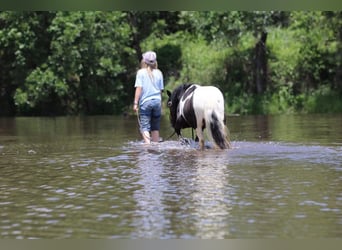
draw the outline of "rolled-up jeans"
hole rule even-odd
[[[139,115],[140,119],[140,130],[141,132],[148,131],[148,132],[153,131],[160,130],[161,110],[161,100],[159,99],[153,99],[145,101],[142,105],[140,105]]]

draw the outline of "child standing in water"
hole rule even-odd
[[[135,87],[135,94],[134,98],[133,109],[135,112],[139,112],[139,121],[140,131],[145,142],[146,143],[159,142],[159,135],[161,115],[162,99],[162,92],[164,88],[163,76],[162,72],[158,69],[157,62],[157,54],[153,51],[148,51],[142,54],[141,70],[140,68],[136,74]]]

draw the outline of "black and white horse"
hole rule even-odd
[[[169,98],[167,104],[170,110],[170,120],[171,124],[178,136],[181,136],[181,129],[188,128],[194,128],[200,144],[200,148],[204,150],[204,137],[203,132],[206,127],[209,138],[212,139],[217,147],[224,149],[230,148],[230,143],[227,134],[227,127],[225,126],[224,99],[220,90],[213,86],[202,86],[195,84],[182,84],[173,91],[174,92],[167,91]]]

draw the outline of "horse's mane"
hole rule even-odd
[[[181,85],[176,88],[173,92],[171,98],[172,104],[177,104],[174,106],[177,106],[180,100],[180,98],[188,88],[192,85],[194,84],[191,83],[185,83]]]
[[[174,90],[169,98],[169,101],[167,102],[171,101],[172,105],[170,108],[170,119],[172,126],[174,126],[176,122],[177,116],[177,108],[181,99],[182,95],[184,94],[187,89],[193,85],[192,83],[185,83],[179,86],[175,89]]]

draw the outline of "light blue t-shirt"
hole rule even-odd
[[[146,68],[142,68],[144,69],[139,69],[136,76],[135,87],[142,87],[142,92],[139,101],[140,105],[144,103],[146,101],[152,99],[161,99],[161,92],[164,88],[163,77],[162,72],[158,69],[153,69],[152,74],[153,74],[153,78],[150,77]]]

